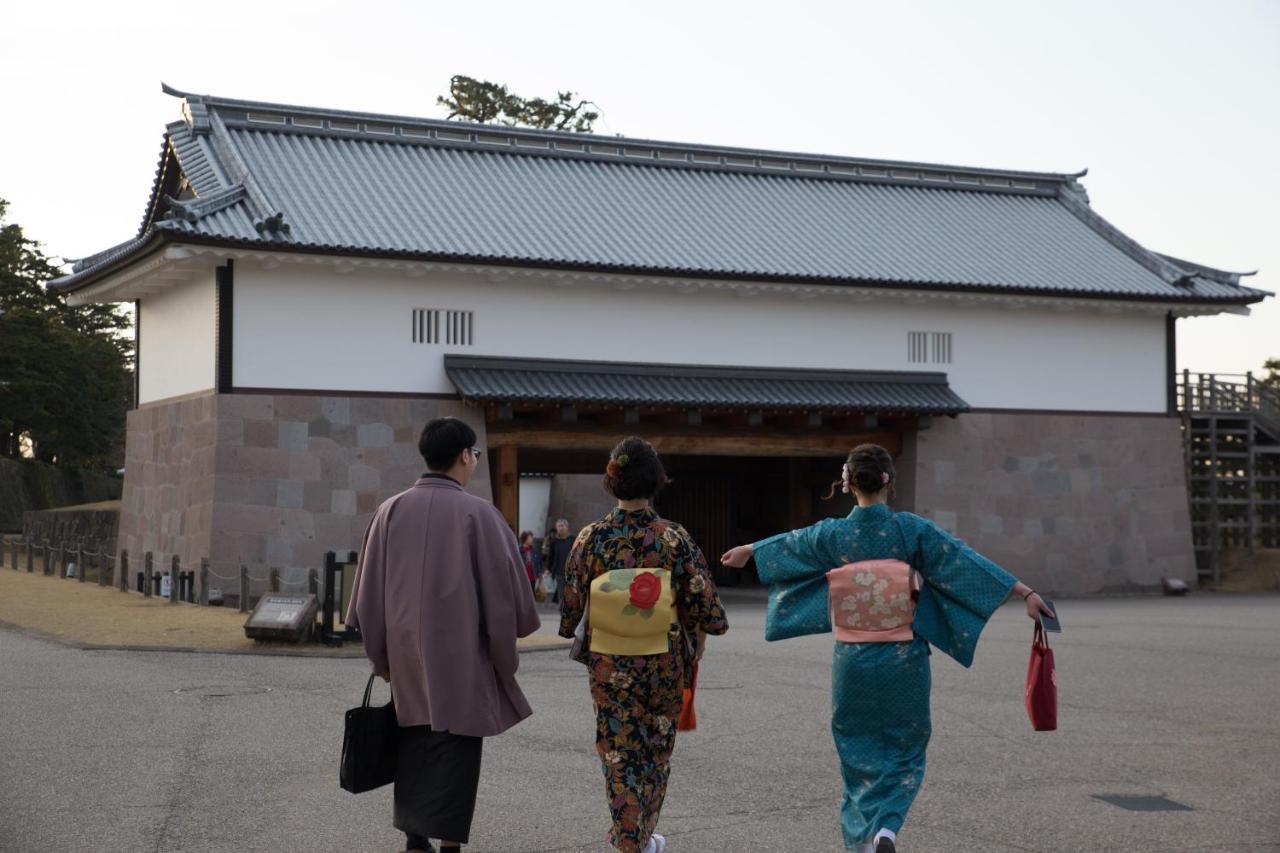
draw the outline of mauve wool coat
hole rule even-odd
[[[360,628],[374,672],[390,671],[392,693],[400,726],[431,725],[434,730],[472,736],[493,736],[505,731],[533,713],[515,678],[519,661],[516,640],[539,629],[540,620],[514,535],[492,503],[467,493],[452,479],[425,476],[409,489],[387,500],[378,508],[367,531],[347,615],[347,624]]]

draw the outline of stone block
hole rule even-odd
[[[289,479],[299,481],[306,481],[319,480],[322,475],[322,467],[320,458],[312,453],[296,453],[290,455],[288,474]]]
[[[288,475],[290,456],[288,452],[273,448],[245,447],[226,447],[222,449],[225,455],[219,461],[221,474],[233,474],[253,475],[269,478],[284,477]]]
[[[304,485],[303,508],[313,513],[330,513],[332,506],[332,488],[328,483],[321,481],[306,481]]]
[[[275,401],[276,419],[282,421],[297,421],[308,422],[314,418],[321,416],[321,398],[307,394],[281,394],[276,397]]]
[[[1004,531],[1004,523],[1002,518],[997,515],[986,514],[981,516],[979,520],[979,531],[984,534],[1002,534]]]
[[[336,515],[353,515],[357,512],[356,493],[353,489],[337,489],[332,492],[330,511]]]
[[[947,460],[939,460],[934,463],[934,481],[939,486],[944,486],[953,484],[956,479],[956,462]]]
[[[304,484],[301,480],[283,479],[276,479],[276,506],[288,509],[303,507]]]
[[[311,512],[304,509],[287,509],[282,513],[281,524],[281,530],[286,537],[295,542],[315,539],[316,533],[314,518]]]
[[[356,508],[357,514],[373,513],[377,508],[379,504],[379,496],[377,491],[358,491],[357,495]]]
[[[394,430],[387,423],[361,423],[357,428],[357,443],[360,448],[381,447],[389,447],[393,444]]]
[[[308,422],[308,434],[312,437],[327,437],[330,435],[331,425],[329,421],[323,417],[317,417]]]
[[[278,425],[278,448],[294,453],[303,453],[308,451],[308,424],[300,421],[280,421]]]
[[[227,419],[258,420],[273,421],[275,417],[274,396],[267,394],[225,394],[219,396],[219,417]]]
[[[348,471],[348,484],[351,489],[375,492],[381,487],[381,475],[378,469],[367,464],[351,465]]]
[[[351,424],[350,399],[345,397],[323,397],[320,402],[320,415],[332,424]]]
[[[265,553],[267,566],[279,568],[293,565],[293,553],[292,544],[288,537],[277,534],[266,537]]]
[[[276,422],[267,420],[244,420],[243,425],[243,438],[242,445],[251,447],[274,448],[279,446],[279,430]]]

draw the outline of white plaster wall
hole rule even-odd
[[[538,537],[543,537],[548,527],[547,517],[550,501],[552,477],[521,477],[519,483],[518,505],[519,509],[519,531],[530,530]]]
[[[948,373],[952,387],[975,408],[1164,412],[1166,403],[1164,319],[1156,314],[1017,310],[1003,307],[857,302],[841,297],[741,296],[729,291],[679,294],[670,289],[558,286],[531,280],[494,281],[465,274],[412,278],[401,273],[358,270],[343,275],[329,268],[283,267],[267,270],[246,262],[236,264],[234,382],[239,387],[400,392],[453,392],[442,365],[444,352],[479,355],[836,369],[934,370]],[[475,311],[475,346],[457,347],[413,343],[410,312],[415,308],[465,309]],[[951,331],[954,361],[949,365],[908,363],[907,331]]]
[[[184,283],[176,284],[162,291],[141,298],[141,320],[139,402],[144,403],[211,389],[215,383],[216,333],[214,277],[211,272]]]

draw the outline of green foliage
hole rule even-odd
[[[68,306],[64,298],[45,289],[44,284],[61,273],[36,242],[26,238],[19,225],[2,223],[8,203],[0,199],[0,455],[20,456],[20,438],[28,436],[37,459],[69,466],[113,467],[118,459],[131,392],[130,360],[133,342],[120,333],[130,321],[111,305]]]
[[[591,132],[595,120],[599,118],[599,112],[586,107],[595,106],[591,101],[580,100],[575,103],[575,92],[558,92],[554,101],[538,98],[527,99],[511,93],[506,86],[461,75],[451,77],[449,95],[437,97],[437,104],[450,108],[449,119],[457,118],[484,124],[490,123],[577,132]]]
[[[1280,390],[1280,358],[1269,358],[1264,363],[1263,368],[1268,371],[1267,375],[1261,378],[1261,383],[1270,387]]]

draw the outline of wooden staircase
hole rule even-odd
[[[1184,371],[1179,380],[1179,405],[1182,418],[1192,530],[1198,571],[1202,581],[1216,583],[1221,579],[1222,555],[1229,549],[1280,548],[1280,390],[1260,383],[1252,374],[1207,374]]]

